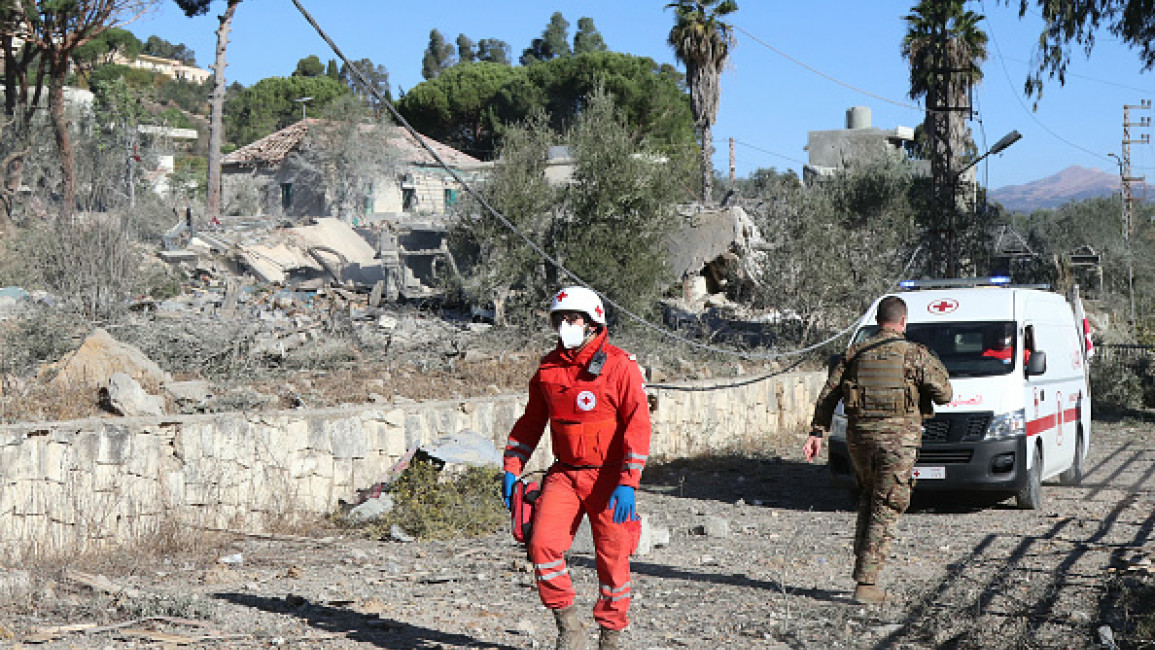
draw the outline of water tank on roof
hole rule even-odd
[[[871,127],[871,111],[869,107],[863,106],[856,106],[848,109],[846,115],[847,129],[865,129]]]

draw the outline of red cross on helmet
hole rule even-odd
[[[576,311],[585,313],[589,320],[603,326],[606,324],[604,307],[601,299],[594,291],[580,286],[565,287],[553,297],[550,308],[550,313],[558,311]]]

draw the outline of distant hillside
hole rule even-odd
[[[1006,209],[1017,212],[1028,212],[1038,209],[1055,208],[1070,201],[1076,201],[1099,196],[1108,196],[1119,191],[1119,176],[1100,169],[1071,166],[1051,176],[1022,185],[1006,186],[989,192],[989,200],[1003,205]],[[1136,188],[1136,195],[1141,196],[1142,188]]]

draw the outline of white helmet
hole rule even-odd
[[[580,286],[570,286],[562,289],[553,297],[550,308],[550,313],[558,311],[576,311],[585,313],[589,320],[604,326],[606,322],[602,300],[594,291]]]

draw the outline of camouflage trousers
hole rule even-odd
[[[853,432],[848,437],[848,445],[860,488],[854,547],[855,559],[854,579],[860,584],[876,584],[878,575],[886,559],[893,536],[893,529],[899,517],[909,506],[913,484],[912,473],[919,448],[910,442],[910,437],[890,432]]]

